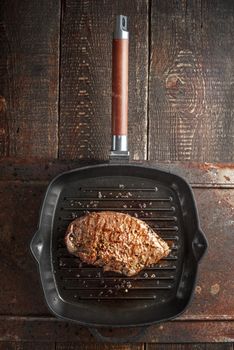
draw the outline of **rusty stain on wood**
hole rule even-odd
[[[209,187],[234,188],[234,165],[231,163],[210,163],[204,167],[203,163],[187,162],[173,162],[169,161],[161,162],[152,161],[140,162],[135,161],[134,163],[136,164],[155,167],[167,171],[171,172],[183,177],[194,187]],[[7,158],[0,160],[0,181],[8,180],[9,181],[15,180],[20,181],[45,181],[52,180],[52,178],[62,172],[77,168],[84,166],[97,164],[102,162],[89,160],[88,162],[85,160],[76,161],[64,160],[40,160],[36,158],[21,159],[11,158]],[[224,178],[228,175],[230,179],[230,181]]]
[[[234,168],[234,163],[225,163],[227,162],[219,163],[220,162],[214,163],[205,162],[201,162],[199,163],[195,163],[194,162],[195,166],[199,167],[199,169],[207,171],[212,171],[214,169],[225,169],[230,170],[230,168],[233,172]],[[191,162],[190,164],[192,165],[193,163]],[[229,179],[228,181],[230,181]]]

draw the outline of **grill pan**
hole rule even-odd
[[[112,130],[112,148],[109,163],[76,169],[59,175],[50,183],[45,196],[40,217],[39,227],[31,242],[31,250],[39,265],[41,280],[45,298],[50,309],[56,316],[91,327],[106,326],[110,327],[131,326],[147,326],[151,324],[176,317],[184,311],[191,298],[195,285],[198,263],[207,248],[207,241],[199,226],[196,207],[191,189],[186,181],[179,176],[154,168],[128,163],[129,156],[127,146],[127,88],[128,46],[127,17],[118,15],[113,43]],[[103,272],[101,268],[85,264],[67,252],[64,242],[64,237],[67,227],[72,220],[89,212],[96,212],[104,210],[111,210],[130,214],[147,222],[152,228],[157,230],[162,238],[167,241],[171,248],[171,254],[157,264],[144,270],[135,276],[129,277],[110,272]],[[99,335],[96,330],[94,335]]]

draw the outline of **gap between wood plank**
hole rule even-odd
[[[148,161],[149,157],[149,112],[150,108],[149,99],[150,79],[151,60],[151,16],[152,0],[148,0],[148,74],[147,81],[148,79],[147,89],[147,93],[146,97],[147,101],[147,127],[146,125],[147,130],[146,147],[146,158]]]
[[[180,315],[182,316],[180,316],[173,320],[166,321],[166,323],[171,322],[169,323],[185,322],[183,323],[198,322],[202,322],[204,323],[213,321],[218,322],[225,322],[234,321],[234,317],[228,316],[227,315],[215,317],[214,315],[207,316],[204,318],[203,316],[203,318],[198,315],[187,316]],[[22,316],[13,315],[15,316],[9,315],[0,315],[0,322],[1,320],[10,321],[27,321],[34,322],[32,321],[51,322],[59,322],[57,321],[66,322],[51,316],[32,316],[28,315]],[[78,325],[81,326],[82,328],[82,325]]]
[[[190,183],[190,185],[192,188],[201,189],[234,189],[234,184],[228,184],[230,185],[224,184],[220,184],[208,183],[204,184],[200,183]],[[47,180],[27,180],[27,184],[30,185],[43,185],[47,186],[50,182],[50,180],[46,181]],[[4,180],[0,179],[0,183],[5,183],[5,182],[14,184],[21,183],[25,183],[25,180],[21,179],[17,180]],[[51,180],[52,182],[52,177]]]
[[[59,133],[60,125],[60,106],[61,88],[61,52],[62,28],[63,17],[64,9],[64,0],[60,0],[60,16],[59,21],[60,19],[59,38],[59,48],[58,46],[59,52],[59,61],[58,84],[58,118],[57,137],[57,157],[55,158],[59,158],[59,154],[60,138],[60,131]]]

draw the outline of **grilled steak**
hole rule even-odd
[[[157,233],[150,228],[146,223],[129,215],[121,213],[108,211],[102,211],[88,214],[71,222],[66,232],[65,241],[68,251],[81,259],[85,263],[103,267],[104,271],[115,271],[126,275],[131,276],[136,274],[146,267],[156,263],[162,258],[167,256],[170,251],[169,247],[166,242],[159,237]]]

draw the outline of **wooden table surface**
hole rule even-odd
[[[111,1],[107,0],[2,0],[0,4],[0,250],[1,287],[0,292],[0,349],[74,349],[161,350],[206,349],[233,350],[234,332],[234,135],[234,85],[233,81],[234,63],[234,0],[217,1],[202,0],[130,0]],[[46,308],[36,265],[29,251],[29,243],[37,227],[40,207],[46,187],[54,176],[65,170],[107,160],[110,147],[111,86],[111,44],[114,19],[116,14],[129,15],[130,41],[129,103],[129,136],[131,161],[154,165],[181,175],[192,185],[199,210],[201,226],[209,241],[209,250],[200,265],[195,296],[187,311],[176,320],[149,327],[144,336],[136,344],[120,345],[98,344],[86,328],[55,319]],[[127,331],[106,329],[102,332],[107,335],[124,336]]]

